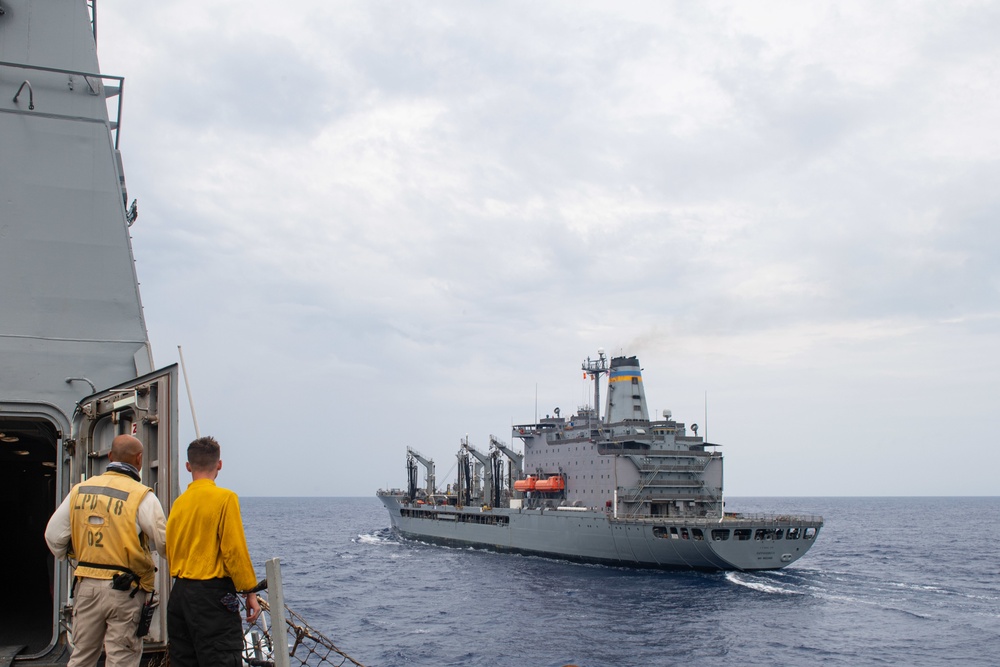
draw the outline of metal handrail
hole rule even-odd
[[[24,70],[82,76],[86,80],[92,91],[96,94],[89,80],[91,77],[103,81],[107,80],[118,82],[116,118],[112,121],[109,117],[110,125],[115,134],[114,144],[116,151],[119,147],[119,138],[122,109],[122,102],[124,90],[124,77],[83,71],[34,65],[4,61],[0,61],[0,67],[10,67]]]
[[[809,527],[805,524],[813,523],[817,524],[824,523],[823,517],[814,515],[774,515],[762,514],[733,517],[727,514],[721,526],[734,527],[741,525],[756,527],[763,523]],[[706,521],[716,524],[720,524],[718,517],[679,517],[657,516],[628,516],[618,520],[622,522],[627,522],[647,524],[665,524],[705,526]]]
[[[34,106],[33,89],[29,81],[26,78],[22,83],[18,89],[17,93],[14,95],[13,100],[14,104],[18,102],[19,97],[25,86],[27,86],[29,93],[29,110],[34,110]]]
[[[767,513],[745,513],[741,512],[731,513],[727,512],[724,518],[725,522],[734,521],[752,521],[756,522],[765,521],[777,523],[823,522],[823,517],[818,515],[781,514]]]

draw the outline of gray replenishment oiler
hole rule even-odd
[[[549,416],[534,423],[513,426],[512,437],[524,441],[523,455],[491,435],[489,451],[479,451],[464,439],[458,453],[458,481],[441,492],[435,487],[434,462],[407,448],[408,489],[377,492],[389,512],[393,531],[403,538],[453,546],[470,546],[600,564],[671,569],[760,570],[783,568],[801,557],[812,546],[823,524],[823,517],[727,513],[723,507],[723,456],[691,426],[692,435],[666,411],[658,422],[649,420],[638,358],[621,356],[609,361],[601,350],[596,361],[588,358],[582,369],[594,381],[594,406],[600,405],[600,376],[607,375],[607,402],[603,421],[595,408],[583,407],[573,417]],[[417,488],[418,463],[426,467],[427,486]]]

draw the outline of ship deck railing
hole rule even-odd
[[[764,524],[768,526],[806,526],[812,524],[820,525],[824,523],[823,516],[813,515],[742,514],[738,516],[727,514],[721,521],[718,516],[689,517],[655,516],[624,516],[611,520],[624,523],[659,524],[666,523],[679,526],[690,525],[704,526],[706,522],[715,523],[729,527],[758,527]]]
[[[639,494],[648,489],[657,488],[700,488],[705,486],[704,480],[682,480],[672,479],[654,478],[649,481],[643,483],[636,493]]]
[[[114,134],[114,144],[116,151],[119,147],[119,138],[122,110],[122,104],[124,89],[124,77],[84,71],[5,61],[0,61],[0,68],[5,67],[14,68],[31,72],[62,75],[69,76],[71,85],[73,76],[81,76],[93,96],[103,95],[106,99],[117,97],[114,117],[108,119],[109,128]],[[57,117],[76,118],[62,113],[50,114]],[[103,122],[103,118],[86,118],[85,120]],[[101,83],[96,88],[93,80]],[[107,81],[115,83],[108,86]]]
[[[727,524],[734,522],[768,522],[782,524],[789,524],[793,523],[798,524],[806,522],[817,523],[823,523],[823,517],[818,515],[782,514],[758,513],[726,513],[723,520]]]
[[[706,458],[702,461],[692,464],[679,464],[669,465],[660,463],[649,459],[649,457],[643,457],[643,461],[637,464],[639,472],[645,474],[668,473],[703,473],[711,460]],[[638,457],[629,457],[632,458],[640,458]]]
[[[681,483],[674,483],[674,480],[665,480],[661,483],[649,484],[637,487],[618,487],[619,499],[624,502],[647,503],[651,501],[664,502],[680,501],[685,502],[709,502],[714,503],[721,500],[720,496],[706,487],[703,480],[676,480]],[[675,488],[680,490],[673,492],[665,491],[661,489],[671,487]]]

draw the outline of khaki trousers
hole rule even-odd
[[[111,588],[111,580],[81,578],[76,585],[73,610],[72,639],[73,648],[68,667],[94,667],[100,658],[102,646],[106,655],[105,667],[137,667],[141,659],[143,640],[135,635],[142,606],[148,594],[141,591],[131,598],[130,591],[118,591]]]

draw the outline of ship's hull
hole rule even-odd
[[[727,570],[762,570],[782,568],[797,560],[812,546],[823,520],[811,517],[728,518],[721,522],[717,519],[615,518],[605,512],[572,508],[516,509],[416,505],[408,503],[405,495],[381,493],[379,497],[389,512],[393,531],[403,538],[450,546],[474,547],[606,565],[668,569]],[[796,538],[787,539],[791,532]]]

